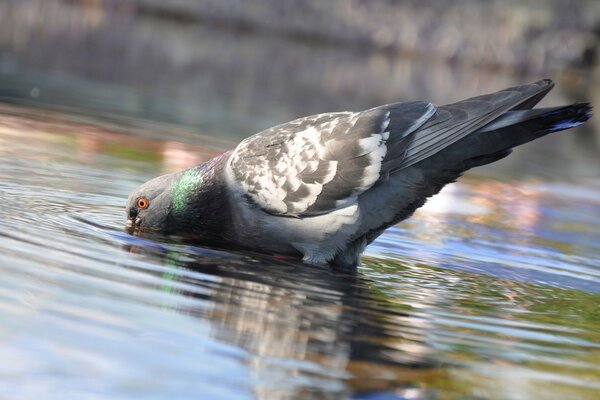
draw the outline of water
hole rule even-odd
[[[146,179],[202,161],[235,144],[196,134],[194,141],[204,147],[180,144],[181,128],[154,126],[154,132],[166,128],[175,139],[149,139],[150,129],[22,107],[0,106],[0,398],[123,399],[203,398],[210,399],[443,399],[472,398],[592,399],[600,397],[600,181],[593,176],[597,164],[588,164],[587,174],[544,175],[556,170],[556,162],[544,162],[542,169],[512,172],[507,163],[470,175],[448,188],[411,219],[387,231],[368,250],[356,274],[342,273],[252,254],[233,253],[139,239],[123,233],[125,201],[130,191]]]

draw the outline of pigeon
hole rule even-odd
[[[256,252],[301,259],[304,263],[349,268],[357,266],[364,249],[388,228],[409,217],[431,197],[471,168],[488,164],[506,157],[514,147],[551,133],[580,126],[591,117],[591,104],[583,103],[547,108],[533,108],[555,86],[551,80],[547,79],[440,106],[424,101],[393,103],[358,112],[333,112],[304,117],[265,130],[245,139],[234,149],[203,163],[182,171],[158,177],[143,184],[130,195],[126,208],[128,232],[134,234],[157,233],[212,247]]]

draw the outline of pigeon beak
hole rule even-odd
[[[133,228],[133,221],[132,219],[128,219],[125,226],[125,229],[127,233],[132,234],[134,229]]]
[[[141,224],[141,220],[138,216],[135,220],[135,222],[133,219],[129,218],[126,223],[125,228],[127,232],[131,234],[132,233],[137,229],[139,229],[139,228]]]

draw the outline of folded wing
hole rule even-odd
[[[473,132],[482,128],[509,110],[530,109],[552,88],[552,81],[544,80],[527,85],[520,86],[473,98],[449,105],[438,107],[426,102],[410,102],[389,104],[361,112],[346,112],[323,114],[302,118],[271,128],[246,139],[235,149],[229,161],[228,169],[235,189],[243,193],[251,201],[268,213],[282,216],[301,217],[323,214],[355,203],[358,196],[391,173],[396,173],[435,154]]]
[[[383,161],[388,151],[388,143],[391,137],[403,137],[415,131],[435,112],[435,106],[425,102],[410,102],[389,105],[361,112],[346,112],[323,114],[298,119],[269,129],[246,139],[236,148],[230,159],[230,170],[237,190],[241,190],[252,201],[269,213],[285,216],[298,217],[321,214],[353,203],[358,195],[373,186],[381,178]]]

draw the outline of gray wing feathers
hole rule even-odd
[[[530,87],[530,90],[536,91],[536,94],[530,97],[526,100],[518,104],[513,110],[527,110],[531,109],[540,102],[544,96],[554,87],[554,83],[549,79],[545,79],[532,83],[528,85],[524,85],[521,87]]]
[[[326,184],[313,205],[305,211],[317,213],[342,207],[353,201],[354,196],[367,190],[380,179],[382,172],[382,162],[387,154],[389,145],[398,137],[402,137],[408,135],[425,123],[430,116],[435,112],[435,106],[429,103],[421,102],[412,102],[408,103],[396,103],[379,107],[363,112],[353,126],[341,136],[346,144],[338,154],[338,172],[331,181]],[[365,131],[371,134],[365,138],[357,140]],[[361,151],[355,151],[356,144]],[[378,134],[372,134],[379,130]]]
[[[265,211],[277,215],[298,217],[323,214],[354,203],[358,195],[369,189],[384,176],[417,163],[437,153],[473,132],[483,128],[510,110],[525,110],[534,106],[552,87],[552,81],[545,80],[526,85],[515,87],[440,107],[424,102],[394,103],[355,113],[349,112],[322,114],[303,118],[274,127],[246,139],[237,147],[230,158],[229,167],[237,189]]]
[[[230,166],[237,185],[252,201],[269,213],[288,216],[305,216],[322,214],[353,203],[358,195],[368,189],[379,180],[382,172],[382,163],[388,151],[387,142],[397,135],[401,137],[408,135],[426,122],[435,111],[435,107],[426,101],[392,104],[357,113],[339,113],[323,114],[304,118],[266,130],[243,141],[234,152],[230,160]]]
[[[434,116],[425,123],[418,131],[398,142],[388,153],[385,168],[391,171],[405,168],[433,155],[473,132],[485,126],[509,110],[518,109],[535,105],[552,86],[551,81],[544,80],[528,85],[519,86],[494,93],[476,97],[438,108]]]

